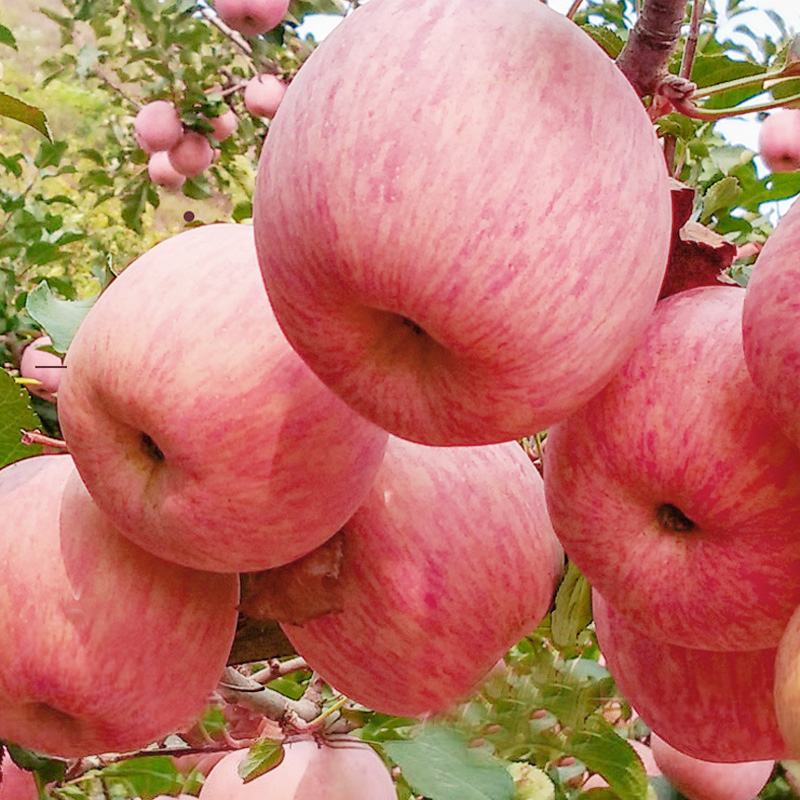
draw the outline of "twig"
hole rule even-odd
[[[212,9],[204,5],[199,5],[198,7],[204,17],[216,27],[235,45],[244,53],[249,57],[253,57],[253,48],[241,34],[235,31],[223,22]]]
[[[569,19],[573,19],[583,1],[584,0],[574,0],[569,10],[567,11],[566,16]]]
[[[688,33],[679,74],[682,78],[689,80],[690,79],[698,42],[699,25],[704,10],[705,0],[694,0],[690,28]]]
[[[64,440],[58,439],[45,435],[38,431],[28,431],[21,429],[21,443],[25,445],[41,444],[68,451],[67,443]]]
[[[223,679],[219,686],[219,692],[223,698],[229,702],[242,705],[250,710],[277,721],[293,716],[307,722],[314,719],[319,713],[318,706],[303,699],[295,701],[262,685],[256,681],[243,675],[237,670],[228,666],[223,673]]]
[[[307,662],[301,656],[283,661],[279,661],[275,659],[270,660],[267,667],[259,671],[254,673],[249,677],[260,684],[265,684],[280,677],[299,671],[306,670],[309,668]]]

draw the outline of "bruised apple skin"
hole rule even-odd
[[[686,648],[653,639],[640,633],[595,590],[591,596],[598,643],[612,675],[620,690],[653,732],[686,754],[702,760],[720,762],[736,762],[785,758],[789,753],[778,726],[773,698],[775,675],[776,649],[717,651]]]
[[[515,439],[545,428],[581,406],[606,383],[640,338],[657,299],[667,262],[672,214],[663,156],[641,102],[613,61],[577,26],[542,3],[525,0],[373,0],[351,13],[313,53],[293,80],[275,116],[260,159],[254,202],[257,245],[265,282],[278,319],[289,340],[322,380],[363,415],[402,438],[433,445],[487,444]]]
[[[301,737],[285,742],[283,761],[266,773],[245,784],[238,774],[238,766],[247,754],[246,750],[235,751],[227,755],[211,770],[200,791],[199,800],[310,800],[396,800],[397,795],[389,772],[376,752],[368,745],[352,737],[334,736],[323,740]]]
[[[379,473],[363,504],[343,528],[343,557],[339,575],[342,608],[299,625],[283,622],[282,628],[296,649],[325,680],[357,702],[386,714],[415,716],[447,708],[470,693],[511,646],[536,627],[548,611],[563,564],[563,555],[546,515],[540,476],[517,442],[485,447],[445,448],[427,447],[391,437]]]
[[[694,758],[678,750],[653,733],[650,737],[653,757],[660,770],[675,788],[689,800],[754,800],[769,779],[774,768],[774,760],[748,761],[737,763],[715,763]]]
[[[757,259],[747,288],[742,321],[745,359],[752,379],[769,410],[787,435],[796,445],[800,446],[800,412],[797,407],[800,394],[800,371],[797,366],[800,359],[800,205],[796,201],[780,220],[768,239]]]
[[[600,393],[578,412],[549,431],[545,449],[545,490],[552,523],[566,552],[593,585],[633,626],[648,636],[688,647],[723,650],[775,648],[800,596],[800,452],[775,423],[758,394],[745,366],[741,332],[743,288],[719,286],[687,290],[660,302],[640,344],[626,364]]]
[[[115,531],[88,495],[69,455],[44,455],[22,460],[0,470],[0,505],[4,509],[0,530],[0,623],[5,645],[0,650],[0,738],[49,755],[70,758],[108,752],[125,752],[142,747],[191,723],[202,711],[223,670],[235,634],[239,591],[236,576],[200,572],[169,563],[141,550]]]
[[[298,559],[334,535],[365,497],[383,456],[387,434],[352,411],[315,377],[289,346],[271,314],[258,269],[251,226],[220,224],[191,229],[161,242],[127,267],[92,307],[69,347],[59,398],[59,417],[63,435],[90,492],[120,530],[144,549],[186,566],[222,572],[241,572],[268,569]]]

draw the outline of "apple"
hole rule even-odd
[[[213,150],[206,136],[195,131],[188,131],[178,143],[168,151],[169,162],[177,172],[189,178],[198,176],[213,163]]]
[[[200,790],[200,800],[276,800],[396,800],[397,795],[389,772],[379,756],[369,745],[349,736],[334,736],[316,739],[308,736],[285,740],[283,759],[277,766],[260,776],[246,783],[239,777],[238,767],[247,754],[247,750],[235,750],[224,757],[210,772]]]
[[[265,282],[278,320],[291,343],[325,383],[362,414],[399,437],[434,445],[484,444],[512,440],[546,428],[584,404],[610,379],[641,337],[659,294],[671,241],[671,201],[662,152],[641,102],[615,64],[583,30],[544,4],[527,0],[373,0],[352,12],[312,54],[291,83],[262,148],[254,197],[255,236]]]
[[[546,513],[540,475],[517,443],[480,447],[450,448],[427,447],[391,437],[380,470],[363,504],[342,528],[343,556],[339,571],[342,607],[298,625],[281,619],[283,630],[296,649],[327,682],[357,702],[389,715],[415,716],[444,709],[469,695],[510,647],[534,629],[548,612],[564,560]]]
[[[759,153],[764,163],[771,172],[790,172],[800,169],[800,109],[790,108],[782,108],[772,111],[761,124],[759,132],[758,147]]]
[[[302,557],[336,533],[364,499],[381,462],[388,435],[352,411],[314,376],[286,341],[272,315],[260,277],[251,225],[218,224],[189,229],[160,243],[129,265],[94,304],[69,347],[58,401],[61,429],[81,474],[95,500],[124,534],[149,551],[187,566],[221,572],[266,570]]]
[[[236,114],[231,108],[216,117],[206,117],[207,121],[212,125],[213,129],[212,135],[217,142],[222,142],[229,138],[236,129],[238,125],[238,118]]]
[[[36,781],[32,773],[17,766],[5,751],[0,760],[0,800],[39,800],[39,794]]]
[[[793,614],[783,634],[777,650],[775,685],[774,689],[776,710],[779,727],[793,758],[800,758],[800,606]]]
[[[687,648],[650,638],[640,632],[620,613],[611,607],[595,590],[592,595],[594,619],[598,642],[619,689],[653,732],[686,754],[706,761],[733,762],[785,758],[788,750],[779,732],[773,699],[776,648],[744,651],[716,651]]]
[[[47,336],[38,336],[25,346],[22,352],[19,369],[21,377],[39,381],[40,385],[27,385],[28,390],[33,394],[54,402],[60,383],[63,371],[63,362],[61,356],[40,348],[52,346],[52,339]]]
[[[214,0],[214,8],[221,19],[229,26],[247,36],[256,36],[276,28],[281,23],[288,10],[290,0]]]
[[[550,430],[545,446],[545,491],[553,526],[565,550],[595,588],[633,625],[648,636],[689,647],[723,650],[774,648],[800,599],[800,451],[782,433],[768,413],[749,376],[742,352],[741,319],[745,290],[730,285],[687,290],[660,301],[641,343],[619,372],[600,393],[575,414]]]
[[[177,145],[183,136],[183,127],[176,108],[172,103],[162,100],[157,100],[144,105],[138,112],[134,120],[134,131],[137,142],[142,150],[149,154],[170,149]]]
[[[173,166],[166,151],[159,151],[154,153],[149,157],[147,166],[149,179],[155,183],[173,191],[178,189],[186,182],[186,176],[178,172]]]
[[[716,763],[695,758],[679,751],[654,733],[650,736],[653,757],[660,770],[676,789],[689,800],[754,800],[771,776],[774,768],[774,760],[748,761],[737,763]]]
[[[287,84],[275,75],[269,74],[259,74],[248,81],[245,87],[243,99],[247,111],[254,116],[266,117],[271,119],[276,113],[287,90]]]
[[[0,623],[6,645],[0,649],[0,738],[40,752],[67,758],[138,749],[189,724],[200,715],[225,666],[236,629],[239,586],[235,576],[200,572],[169,563],[141,550],[118,533],[92,501],[68,455],[41,455],[17,462],[0,470],[0,504],[4,510],[0,530]]]
[[[797,399],[800,392],[797,365],[800,355],[800,254],[800,204],[794,203],[780,220],[758,256],[747,288],[742,321],[745,359],[752,378],[769,410],[787,435],[796,445],[800,446],[800,415],[797,409]]]

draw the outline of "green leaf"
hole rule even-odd
[[[580,632],[592,621],[591,600],[591,587],[574,563],[570,562],[556,594],[555,605],[551,618],[551,630],[556,647],[563,649],[574,645]]]
[[[37,445],[24,445],[21,441],[21,430],[32,430],[40,428],[41,422],[31,407],[28,392],[18,384],[5,370],[0,370],[0,468],[19,460],[42,453],[41,447]]]
[[[252,202],[248,201],[241,201],[234,207],[232,216],[234,221],[238,223],[251,218],[253,213],[252,206]]]
[[[0,92],[0,116],[9,118],[23,123],[35,129],[48,140],[52,142],[52,136],[45,115],[41,110],[3,92]]]
[[[716,182],[709,188],[704,197],[702,214],[700,219],[700,223],[707,223],[714,214],[733,207],[742,194],[742,189],[736,177],[728,176]]]
[[[589,718],[584,729],[573,733],[568,739],[566,748],[568,752],[584,763],[589,770],[601,774],[622,800],[643,800],[648,789],[648,780],[641,761],[629,743],[616,733],[612,725],[598,715]]]
[[[57,298],[54,294],[45,280],[28,293],[25,306],[27,311],[35,321],[45,329],[52,339],[54,349],[60,353],[65,353],[78,328],[99,295],[84,299],[71,301]]]
[[[0,24],[0,44],[8,46],[15,50],[18,49],[14,34],[6,27]]]
[[[523,762],[516,762],[508,765],[508,770],[514,781],[514,800],[555,800],[555,788],[553,783],[545,772],[536,766]]]
[[[64,776],[67,765],[65,761],[43,756],[10,743],[4,743],[9,755],[16,765],[23,769],[36,773],[42,779],[42,784],[61,780]]]
[[[245,783],[263,774],[279,765],[284,757],[284,743],[264,738],[258,740],[252,744],[243,760],[239,763],[238,774]]]
[[[624,40],[612,30],[606,27],[586,23],[579,26],[613,59],[617,59],[625,44]]]
[[[183,778],[169,756],[148,756],[132,758],[103,767],[102,774],[104,784],[121,783],[131,797],[152,798],[162,794],[173,795],[179,792],[183,784]]]
[[[404,777],[417,794],[422,794],[434,800],[513,800],[514,788],[512,778],[503,764],[467,746],[466,739],[457,731],[441,726],[424,727],[413,739],[402,741],[392,741],[384,743],[384,748],[391,759],[400,766]]]

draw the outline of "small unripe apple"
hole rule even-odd
[[[164,150],[169,150],[179,142],[183,134],[183,127],[175,107],[169,102],[162,100],[157,100],[142,107],[137,114],[134,121],[134,131],[137,142],[143,151],[149,154]]]
[[[678,750],[663,740],[657,734],[651,733],[651,747],[654,760],[665,777],[689,800],[754,800],[771,776],[775,761],[769,760],[744,762],[724,763],[706,761],[694,758]]]
[[[396,800],[397,795],[389,772],[377,753],[368,745],[352,737],[339,736],[319,741],[307,736],[284,743],[284,758],[276,767],[245,784],[239,776],[237,768],[247,753],[246,749],[234,751],[221,760],[210,772],[200,791],[200,800],[316,800]]]
[[[260,74],[250,80],[245,87],[244,96],[244,103],[247,111],[256,116],[271,118],[275,115],[287,89],[287,85],[276,76],[271,74]]]
[[[288,11],[289,0],[215,0],[214,7],[220,18],[232,28],[248,36],[255,36],[273,29],[279,25]]]
[[[168,151],[169,162],[176,171],[189,178],[196,177],[211,165],[213,158],[213,150],[206,136],[194,131],[188,131],[177,145]]]
[[[772,172],[790,172],[800,169],[800,109],[781,108],[771,113],[762,123],[759,134],[759,152],[764,163]]]
[[[151,181],[170,190],[177,190],[186,182],[186,176],[177,171],[173,166],[166,151],[157,151],[150,156],[147,167],[149,177]]]
[[[24,348],[20,362],[20,377],[36,379],[40,382],[41,386],[28,385],[28,389],[31,393],[51,401],[55,400],[54,395],[58,390],[63,371],[62,358],[55,354],[39,348],[53,345],[49,336],[40,336],[35,339]]]

